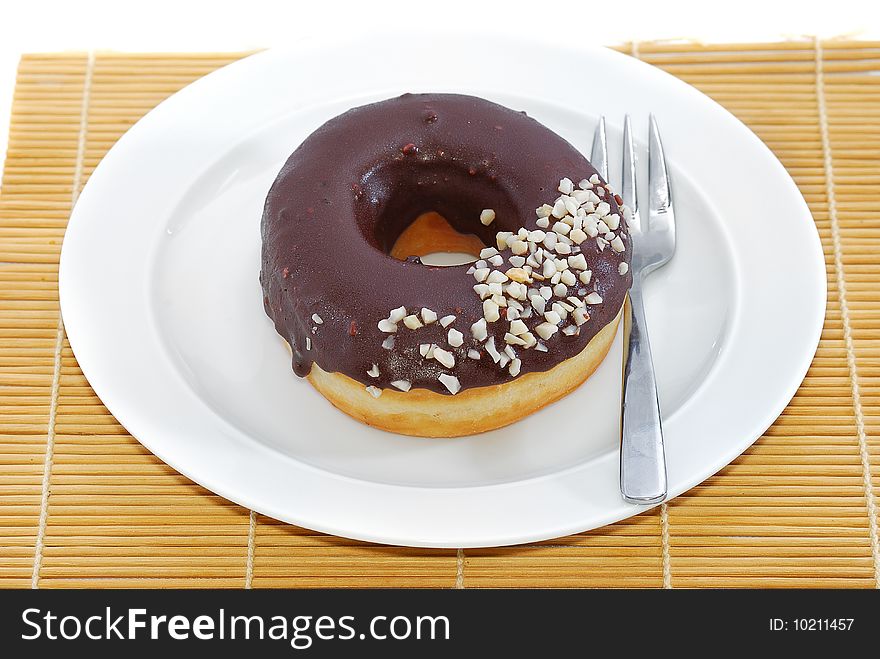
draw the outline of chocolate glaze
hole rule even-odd
[[[537,228],[535,209],[559,196],[557,185],[564,176],[576,181],[598,173],[570,143],[527,115],[473,96],[445,94],[407,95],[352,109],[320,126],[290,156],[268,193],[262,219],[262,282],[265,310],[292,349],[294,372],[305,377],[315,362],[327,372],[340,372],[364,384],[388,388],[392,380],[409,380],[413,387],[449,394],[437,377],[443,372],[457,376],[463,389],[507,382],[512,377],[484,353],[479,361],[467,358],[467,349],[483,347],[471,337],[470,326],[484,315],[468,266],[428,267],[415,258],[400,262],[387,254],[398,236],[421,212],[438,211],[460,232],[477,234],[487,245],[495,247],[495,232]],[[618,274],[619,262],[630,260],[630,242],[621,219],[626,251],[600,250],[591,238],[580,246],[594,275],[589,286],[571,286],[571,296],[580,288],[598,291],[604,303],[586,306],[591,317],[574,337],[559,332],[546,342],[548,352],[517,348],[522,373],[547,370],[578,353],[619,311],[632,276]],[[456,314],[453,326],[465,335],[464,345],[453,349],[447,344],[447,329],[437,322],[413,331],[400,324],[392,351],[380,345],[388,335],[377,328],[378,321],[403,304],[411,314],[425,306],[442,316]],[[455,354],[456,366],[450,370],[418,353],[421,343],[435,343]],[[504,319],[487,325],[500,350],[508,324]],[[482,209],[495,209],[496,219],[488,228],[478,221]],[[366,372],[378,363],[380,376],[373,379]],[[525,321],[530,329],[543,320],[536,316]],[[620,211],[611,198],[612,213]],[[311,320],[316,313],[324,323]]]

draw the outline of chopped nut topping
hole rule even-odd
[[[503,274],[510,279],[516,282],[522,282],[531,281],[531,278],[526,271],[521,268],[511,268]]]
[[[518,255],[526,254],[529,250],[528,245],[526,242],[519,240],[515,240],[510,247],[513,254]]]
[[[544,311],[546,300],[539,294],[532,294],[529,298],[533,309],[538,313],[543,313]]]
[[[543,322],[535,327],[535,332],[542,338],[546,340],[550,339],[558,330],[557,325],[547,322]]]
[[[539,243],[543,241],[546,235],[546,232],[539,230],[535,230],[528,233],[528,239],[529,242]]]
[[[413,330],[423,327],[422,323],[417,316],[413,315],[407,315],[403,321],[405,326]]]
[[[483,311],[485,320],[489,322],[495,322],[500,319],[499,306],[494,300],[483,300]]]
[[[625,236],[616,234],[628,210],[615,195],[621,213],[611,213],[612,190],[594,175],[575,184],[568,178],[560,179],[558,190],[561,194],[552,205],[544,204],[535,210],[538,229],[531,230],[524,228],[496,233],[497,247],[486,247],[480,251],[480,258],[466,270],[478,282],[472,287],[482,301],[483,317],[471,325],[471,334],[475,341],[482,343],[495,364],[508,370],[512,378],[520,374],[522,365],[514,346],[548,352],[546,343],[558,332],[570,336],[580,334],[579,326],[590,320],[585,305],[601,304],[602,298],[595,290],[587,295],[587,288],[577,288],[577,298],[573,290],[578,284],[589,285],[592,277],[585,252],[593,248],[581,245],[589,238],[594,239],[600,252],[610,244],[615,252],[625,252]],[[438,321],[438,313],[423,307],[418,314],[409,314],[402,305],[378,324],[379,329],[390,334],[397,332],[400,320],[410,329],[416,329]],[[449,350],[427,343],[419,345],[420,354],[427,359],[435,359],[446,368],[452,369],[457,361],[451,349],[464,346],[465,336],[461,331],[450,327],[446,333]],[[494,337],[489,335],[488,323],[503,320],[510,325],[504,333],[503,352],[496,348]],[[452,394],[462,389],[458,378],[449,373],[438,377]],[[485,209],[479,216],[486,227],[496,219],[493,209]],[[481,360],[481,349],[465,346],[467,358]],[[413,384],[408,380],[395,380],[392,385],[407,392]],[[455,315],[448,315],[439,319],[440,325],[447,329],[456,319]],[[395,337],[387,336],[381,345],[392,350]],[[540,322],[530,331],[524,320],[534,317]],[[626,262],[620,262],[618,271],[622,276],[630,270]],[[380,377],[377,364],[367,372],[372,377]],[[319,325],[321,318],[315,314],[312,319]],[[505,258],[511,267],[504,270]]]
[[[438,379],[447,389],[453,395],[457,393],[461,390],[461,386],[458,378],[454,376],[447,374],[441,374]]]
[[[508,281],[508,276],[500,271],[496,270],[492,270],[488,275],[486,280],[488,284],[499,283],[503,283]]]
[[[393,322],[388,319],[384,319],[379,321],[378,325],[378,329],[383,332],[390,333],[397,332],[398,327],[397,324]]]
[[[371,385],[366,387],[366,391],[375,398],[379,398],[382,394],[382,389],[375,386]]]
[[[590,317],[585,308],[581,307],[577,307],[572,314],[574,322],[579,326],[586,322]]]
[[[590,197],[589,193],[584,190],[579,189],[577,190],[573,190],[570,197],[573,197],[579,206],[589,202]]]
[[[519,336],[528,332],[528,328],[523,321],[519,320],[515,320],[510,323],[510,332],[515,335]]]
[[[569,225],[563,222],[556,222],[552,228],[555,233],[563,235],[567,235],[571,229]]]
[[[521,361],[518,357],[511,360],[509,368],[509,372],[512,377],[515,377],[519,375],[521,370]]]
[[[388,320],[393,323],[397,323],[401,321],[407,315],[407,311],[405,307],[401,306],[391,311]]]
[[[563,255],[567,255],[571,253],[571,249],[570,245],[564,242],[558,242],[555,246],[555,250],[558,254]]]
[[[454,354],[439,347],[434,347],[433,354],[433,358],[442,364],[445,368],[453,368],[455,364]]]
[[[501,356],[495,346],[493,337],[489,337],[484,345],[488,353],[492,358],[495,363],[499,362]]]
[[[311,317],[312,321],[318,325],[323,324],[323,320],[317,313],[313,313]]]
[[[472,324],[471,329],[472,336],[478,341],[483,341],[488,337],[486,320],[487,319],[483,318]]]
[[[563,321],[557,311],[553,310],[549,310],[544,313],[544,317],[547,322],[556,325]]]
[[[514,300],[525,300],[527,295],[527,288],[524,284],[516,282],[511,282],[507,287],[507,292]]]
[[[552,209],[551,214],[554,218],[561,219],[567,212],[563,201],[560,197],[555,203]]]
[[[570,232],[569,236],[573,242],[579,245],[587,238],[587,234],[580,228],[575,228]]]
[[[575,256],[569,256],[567,260],[568,265],[572,268],[583,271],[587,270],[588,266],[585,258],[583,254],[579,254]]]
[[[305,339],[306,346],[306,350],[311,350],[311,345],[312,345],[310,337],[307,336]]]

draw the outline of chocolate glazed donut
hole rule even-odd
[[[582,304],[587,318],[570,334],[560,331],[541,343],[547,351],[517,347],[518,375],[547,371],[582,351],[597,333],[617,318],[630,283],[628,237],[619,198],[602,188],[595,169],[571,144],[527,115],[473,96],[445,94],[409,94],[349,110],[315,130],[290,156],[268,193],[262,218],[262,283],[265,309],[279,334],[290,344],[294,372],[305,377],[316,363],[323,372],[342,374],[380,393],[398,383],[444,395],[511,381],[515,376],[486,353],[486,339],[476,339],[471,327],[485,316],[472,265],[442,267],[423,265],[416,256],[401,261],[389,255],[398,238],[420,214],[436,210],[457,232],[476,235],[487,246],[503,248],[501,273],[511,268],[508,244],[496,241],[498,232],[540,231],[540,207],[553,206],[562,177],[596,181],[608,214],[618,216],[616,249],[609,248],[610,232],[574,245],[572,255],[583,254],[592,277],[580,278],[552,301],[573,297],[602,301]],[[399,320],[394,332],[380,330],[379,323],[400,306],[418,317],[423,308],[450,322],[428,322],[413,330]],[[488,337],[503,352],[510,329],[503,307],[500,321],[486,323]],[[454,357],[453,368],[424,355],[424,344],[439,346]],[[544,320],[540,312],[522,320],[531,331]],[[449,342],[449,329],[461,331],[464,341],[457,347]],[[494,211],[495,219],[488,226],[479,220],[485,208]],[[453,374],[460,386],[452,388],[439,377]],[[527,283],[531,294],[549,281]],[[558,219],[552,215],[542,223],[553,225]]]

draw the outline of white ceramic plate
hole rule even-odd
[[[413,439],[368,428],[338,412],[290,370],[288,353],[263,312],[259,284],[259,222],[265,193],[288,154],[319,124],[349,107],[409,91],[452,91],[477,94],[529,113],[587,153],[598,114],[609,117],[611,144],[618,144],[625,111],[644,129],[648,110],[657,114],[674,180],[679,242],[677,255],[646,285],[647,310],[665,423],[671,497],[704,480],[747,448],[776,418],[800,384],[816,348],[824,314],[826,274],[819,239],[807,206],[787,173],[758,138],[718,105],[680,81],[634,59],[602,49],[525,44],[483,34],[479,37],[447,35],[406,40],[405,51],[393,36],[373,35],[361,42],[313,44],[259,54],[215,72],[160,104],[117,143],[92,175],[72,215],[62,251],[60,281],[62,309],[71,345],[89,382],[117,419],[158,457],[208,489],[261,513],[312,529],[365,540],[420,546],[475,547],[541,540],[601,526],[642,511],[620,500],[617,481],[621,337],[595,375],[568,398],[504,430],[456,440]]]

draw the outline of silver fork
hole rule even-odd
[[[650,115],[648,160],[649,184],[648,222],[644,226],[641,221],[636,190],[635,160],[630,119],[627,114],[624,125],[621,197],[632,212],[628,222],[633,252],[631,262],[632,286],[629,292],[629,316],[625,326],[627,330],[623,386],[620,461],[620,490],[625,501],[637,504],[651,504],[663,501],[667,493],[667,480],[662,425],[654,371],[643,302],[642,284],[645,277],[669,261],[675,251],[675,228],[672,198],[664,152],[654,115]],[[608,180],[608,158],[605,120],[602,116],[594,134],[591,160],[603,179]]]

